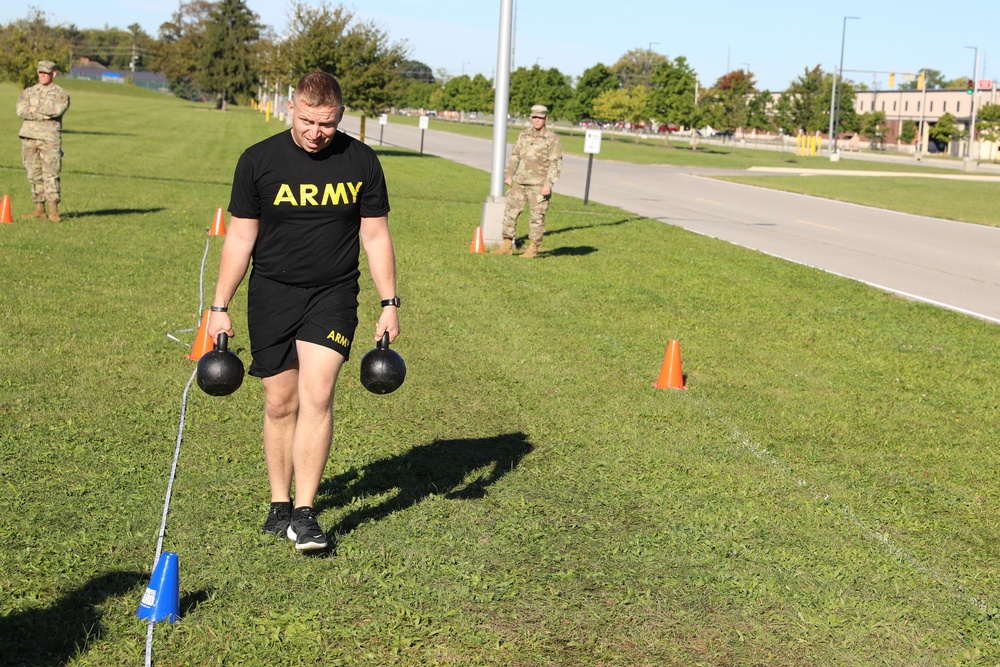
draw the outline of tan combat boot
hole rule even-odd
[[[58,203],[50,201],[48,204],[49,213],[48,211],[48,219],[53,222],[62,222],[58,210]]]
[[[528,246],[525,250],[521,255],[522,258],[534,258],[538,255],[539,246],[537,242],[532,240],[530,241]]]
[[[38,219],[46,217],[45,207],[44,203],[36,203],[34,211],[30,213],[23,216],[25,218],[38,218]]]
[[[500,255],[513,255],[513,239],[508,238],[504,238],[501,246],[498,247],[492,250],[491,254]]]

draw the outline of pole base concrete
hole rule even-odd
[[[492,248],[500,246],[502,242],[502,227],[505,205],[504,197],[498,197],[488,196],[482,207],[481,226],[483,230],[483,237],[484,245],[488,248]]]

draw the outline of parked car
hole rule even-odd
[[[673,123],[668,123],[664,124],[659,124],[655,130],[659,133],[671,133],[679,131],[679,127]]]

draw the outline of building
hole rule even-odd
[[[946,113],[951,114],[962,129],[968,129],[971,122],[974,96],[963,89],[939,89],[935,90],[855,90],[854,111],[860,115],[876,111],[884,111],[888,126],[887,134],[883,139],[883,145],[896,147],[900,150],[906,150],[908,146],[899,142],[899,135],[905,122],[912,121],[917,124],[919,141],[924,154],[947,149],[929,140],[928,131]],[[983,105],[1000,102],[995,82],[982,80],[975,94],[976,109],[980,109]],[[996,156],[997,147],[990,143],[976,141],[980,155],[972,158],[979,160],[991,160]],[[965,140],[953,142],[948,151],[955,156],[964,156],[966,152]],[[909,147],[912,152],[916,147]]]

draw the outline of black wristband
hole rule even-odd
[[[401,302],[399,296],[395,296],[389,299],[383,299],[380,303],[382,307],[392,306],[399,307]]]
[[[213,312],[217,312],[224,313],[228,312],[228,307],[224,306],[219,306],[213,305],[209,308]]]

